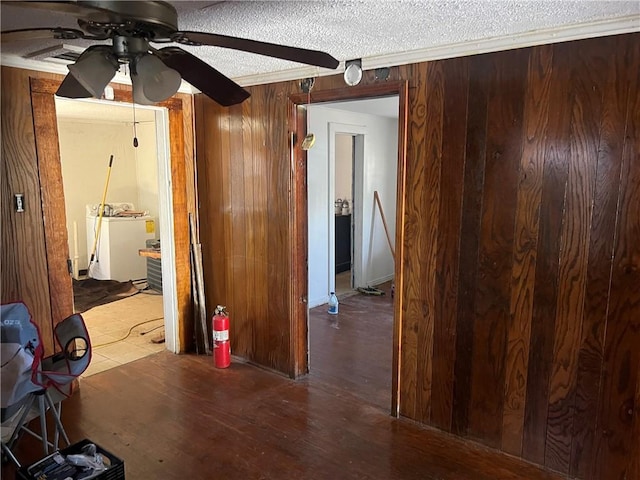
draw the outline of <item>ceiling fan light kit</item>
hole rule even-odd
[[[70,73],[73,77],[92,97],[99,98],[102,96],[104,89],[112,79],[118,69],[118,63],[111,56],[109,47],[95,46],[88,49],[82,54],[74,64],[68,66]]]
[[[120,64],[129,64],[135,102],[148,104],[160,102],[174,95],[183,79],[224,107],[240,103],[249,97],[249,93],[240,86],[217,70],[194,55],[174,45],[156,50],[149,43],[176,43],[193,46],[212,46],[233,49],[336,70],[339,64],[338,60],[324,52],[204,32],[178,31],[177,11],[171,4],[161,1],[77,1],[19,1],[12,4],[25,7],[45,9],[70,14],[77,18],[80,29],[55,27],[13,30],[2,32],[2,42],[32,39],[67,40],[81,39],[98,41],[111,40],[113,45],[98,45],[90,47],[69,68],[69,72],[56,95],[71,98],[102,97],[104,89],[113,78]]]
[[[177,71],[167,66],[156,56],[147,55],[139,58],[135,63],[131,70],[131,77],[133,88],[133,95],[135,103],[144,104],[151,104],[160,102],[174,95],[179,89],[181,82],[181,76]]]

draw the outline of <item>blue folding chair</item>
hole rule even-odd
[[[89,365],[91,360],[91,345],[87,329],[80,314],[71,315],[54,327],[54,335],[61,350],[50,356],[43,359],[43,348],[37,326],[32,320],[27,308],[22,302],[0,306],[2,341],[2,450],[19,468],[20,464],[12,450],[21,432],[29,433],[42,441],[44,456],[48,455],[50,448],[57,451],[60,434],[67,444],[71,444],[60,419],[62,400],[72,395],[73,381],[81,375]],[[46,411],[51,411],[55,426],[53,441],[49,441],[47,430]],[[40,435],[27,426],[38,416],[40,420]]]

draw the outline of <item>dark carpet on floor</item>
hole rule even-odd
[[[131,281],[121,282],[114,280],[100,280],[90,278],[81,280],[73,280],[74,304],[76,312],[81,313],[86,311],[94,307],[129,297],[136,294],[140,291]]]

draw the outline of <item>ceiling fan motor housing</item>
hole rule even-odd
[[[77,4],[82,7],[87,7],[89,13],[78,20],[80,27],[84,30],[97,36],[109,36],[114,33],[125,36],[142,35],[149,40],[159,41],[163,40],[168,41],[172,33],[178,30],[177,12],[173,6],[165,2],[159,1],[78,1]]]
[[[135,37],[115,36],[113,39],[113,54],[122,62],[131,62],[136,58],[149,52],[149,43],[145,38]]]

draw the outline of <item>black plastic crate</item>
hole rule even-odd
[[[76,454],[81,453],[82,448],[86,445],[92,443],[96,446],[97,452],[108,458],[112,465],[107,469],[95,476],[91,477],[91,480],[125,480],[125,472],[124,461],[117,457],[94,442],[88,439],[83,440],[57,452],[65,456],[71,454]],[[54,453],[27,467],[23,467],[19,470],[16,478],[19,480],[37,480],[38,477],[29,474],[30,469],[34,466],[48,459],[53,458]],[[73,475],[69,475],[73,478]]]

